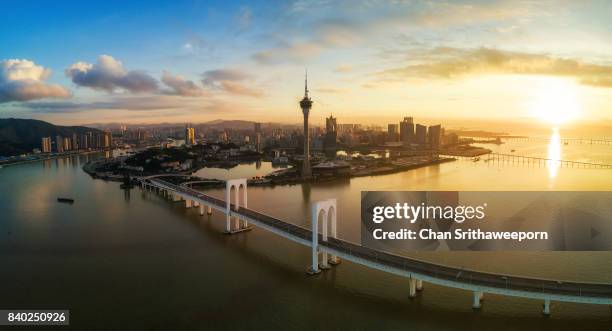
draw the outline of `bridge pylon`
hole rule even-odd
[[[251,228],[246,220],[242,220],[236,215],[232,227],[232,219],[231,212],[232,208],[231,199],[231,191],[234,190],[235,199],[234,210],[238,210],[241,208],[247,208],[247,178],[242,178],[240,179],[231,179],[226,181],[226,228],[224,233],[229,234],[233,234],[253,229]],[[242,199],[240,199],[240,194],[242,191]]]
[[[330,258],[327,252],[322,252],[322,256],[321,263],[319,263],[319,222],[321,219],[322,225],[322,240],[327,242],[329,237],[337,238],[337,206],[336,199],[327,199],[329,200],[317,201],[312,204],[311,224],[312,230],[311,246],[312,258],[312,263],[306,272],[310,275],[318,274],[322,270],[330,269],[332,265],[336,265],[340,263],[339,258],[333,254]]]

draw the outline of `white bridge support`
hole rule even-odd
[[[481,302],[483,299],[483,292],[481,291],[474,291],[473,294],[473,299],[472,308],[475,309],[480,309],[481,307]]]
[[[550,313],[551,300],[549,299],[545,299],[543,305],[543,309],[542,314],[546,316],[549,316],[551,312]]]
[[[247,198],[247,179],[244,178],[240,179],[232,179],[226,181],[226,227],[225,234],[233,234],[251,229],[246,220],[242,220],[236,215],[234,225],[232,228],[232,216],[230,215],[231,207],[231,191],[234,189],[235,198],[234,211],[238,211],[242,207],[247,208],[248,203]],[[242,192],[242,199],[240,199],[240,192]]]
[[[419,292],[423,290],[423,283],[421,279],[413,278],[415,277],[410,277],[409,280],[409,296],[412,300],[412,298],[416,298],[418,293]]]
[[[329,199],[312,203],[312,213],[311,217],[312,235],[311,243],[312,257],[312,264],[307,270],[308,275],[313,275],[317,274],[322,270],[330,269],[330,265],[336,265],[340,263],[339,258],[335,255],[331,255],[331,258],[328,257],[328,252],[324,251],[322,253],[322,260],[319,265],[319,248],[318,239],[319,220],[322,221],[322,241],[328,241],[328,237],[337,238],[337,208],[336,199]],[[328,230],[331,225],[331,231]]]

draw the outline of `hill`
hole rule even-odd
[[[99,130],[81,126],[57,126],[50,123],[38,120],[28,119],[23,119],[9,118],[7,119],[0,119],[0,156],[9,156],[22,154],[32,152],[32,148],[40,148],[42,137],[52,137],[53,140],[58,135],[66,137],[72,137],[73,133],[80,135],[90,131],[98,132]]]

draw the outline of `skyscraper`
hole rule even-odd
[[[414,127],[413,118],[411,117],[404,117],[403,121],[401,122],[400,123],[400,141],[404,144],[410,144],[414,142]]]
[[[185,143],[186,145],[191,146],[195,145],[195,129],[186,125],[185,130]]]
[[[256,151],[259,153],[261,153],[261,123],[254,123],[255,139],[256,147]]]
[[[51,137],[43,137],[42,139],[41,148],[41,152],[44,153],[50,153],[51,151]]]
[[[71,144],[73,150],[78,150],[80,146],[78,141],[77,134],[73,132]]]
[[[440,124],[437,125],[429,126],[428,132],[429,132],[428,136],[429,144],[432,149],[439,149],[441,140],[442,133],[442,129]]]
[[[398,130],[399,126],[398,124],[388,124],[387,137],[387,141],[392,142],[397,142],[399,133],[398,134],[399,128]]]
[[[427,130],[426,126],[420,124],[416,124],[416,139],[415,139],[417,144],[421,144],[422,145],[426,143],[427,141]]]
[[[303,98],[300,102],[300,106],[302,110],[304,118],[304,158],[302,168],[302,178],[310,178],[312,174],[310,163],[310,140],[308,119],[310,110],[312,107],[312,100],[308,97],[307,76],[306,72],[305,79],[305,94]]]
[[[61,135],[57,135],[56,138],[56,150],[59,154],[60,153],[64,151],[63,139]]]
[[[63,140],[63,149],[64,151],[68,151],[72,150],[71,141],[71,139],[67,137],[64,137]]]
[[[112,145],[112,137],[111,132],[107,131],[106,130],[103,134],[103,140],[102,147],[106,148],[110,148]]]
[[[336,152],[337,132],[337,118],[334,118],[330,113],[330,117],[326,119],[326,130],[324,142],[324,150],[331,152]]]

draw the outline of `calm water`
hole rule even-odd
[[[72,328],[88,330],[133,329],[171,330],[178,329],[340,329],[375,329],[464,330],[476,328],[504,330],[534,330],[611,329],[610,307],[560,303],[554,304],[551,318],[540,317],[541,301],[487,295],[481,312],[472,312],[470,293],[426,284],[422,297],[410,301],[407,280],[346,262],[316,277],[307,277],[304,273],[309,257],[307,249],[258,229],[239,236],[221,235],[224,223],[221,215],[199,216],[196,209],[188,209],[137,189],[122,191],[117,183],[93,180],[80,169],[81,165],[93,156],[82,156],[0,168],[0,308],[70,308]],[[334,197],[339,201],[339,236],[355,241],[359,239],[359,199],[361,190],[473,189],[480,190],[611,190],[612,170],[531,168],[493,165],[482,162],[459,161],[402,173],[372,178],[366,177],[335,183],[249,189],[249,207],[305,225],[310,201]],[[415,255],[448,264],[499,272],[571,280],[612,282],[612,253],[518,253],[420,253]],[[197,175],[222,178],[260,175],[272,167],[265,162],[259,167],[254,163],[229,170],[203,169]],[[610,157],[612,146],[559,146],[560,155],[582,158]],[[541,156],[550,152],[550,145],[532,146],[497,146]],[[76,198],[75,205],[57,204],[58,195]]]

